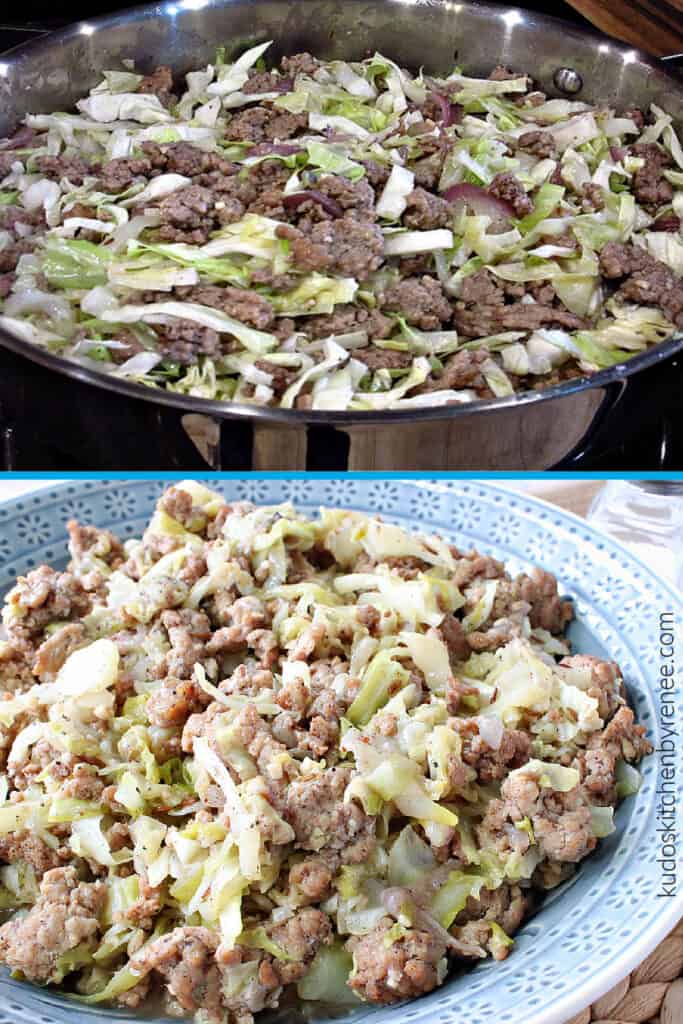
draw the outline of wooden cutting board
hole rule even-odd
[[[566,0],[570,5],[603,32],[656,56],[664,56],[683,52],[683,0]]]

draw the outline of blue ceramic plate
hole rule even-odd
[[[462,547],[471,545],[506,562],[515,572],[536,563],[557,574],[563,591],[574,599],[577,616],[569,634],[578,650],[611,658],[620,663],[638,714],[657,748],[663,733],[658,697],[660,613],[673,613],[679,626],[679,663],[683,653],[681,596],[617,543],[555,507],[478,482],[456,481],[225,479],[211,484],[231,499],[248,499],[265,505],[290,500],[311,515],[321,504],[375,512],[413,528],[441,533]],[[643,786],[637,796],[627,799],[617,813],[617,831],[582,865],[574,882],[553,893],[537,916],[521,929],[512,955],[504,963],[487,962],[448,981],[440,990],[400,1008],[355,1011],[348,1020],[387,1024],[414,1022],[439,1024],[560,1024],[604,993],[643,960],[683,914],[683,894],[660,898],[662,871],[659,861],[657,805],[660,761],[657,753],[645,761]],[[64,523],[71,517],[114,530],[124,539],[140,534],[164,485],[160,481],[74,482],[0,505],[0,592],[5,593],[16,577],[45,561],[61,567],[67,562]],[[0,1024],[93,1024],[95,1018],[138,1019],[123,1011],[88,1010],[41,989],[13,982],[4,973],[0,979]],[[683,705],[678,704],[674,726],[683,737]],[[683,773],[677,780],[678,808],[683,807]],[[300,1015],[291,1009],[277,1015],[292,1024]]]

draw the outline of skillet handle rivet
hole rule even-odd
[[[583,81],[582,77],[574,68],[562,67],[555,71],[553,79],[555,86],[561,91],[568,94],[577,94],[583,87]]]

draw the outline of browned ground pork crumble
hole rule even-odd
[[[198,286],[174,286],[166,292],[129,293],[126,301],[147,303],[180,299],[220,310],[248,325],[273,334],[281,344],[296,336],[308,341],[362,329],[368,339],[351,353],[360,364],[364,391],[385,390],[409,371],[416,354],[397,333],[398,318],[423,331],[456,330],[465,343],[505,332],[519,332],[525,343],[536,330],[593,330],[609,297],[658,309],[666,318],[650,341],[683,324],[683,282],[679,274],[632,239],[605,242],[600,253],[598,278],[604,293],[591,315],[568,308],[548,280],[512,284],[483,266],[449,286],[430,252],[400,259],[386,256],[377,205],[393,164],[367,156],[355,162],[364,176],[354,181],[343,174],[303,169],[296,203],[284,190],[293,170],[278,157],[303,152],[310,138],[352,147],[355,139],[341,128],[312,131],[308,112],[293,113],[276,106],[304,80],[329,81],[328,65],[305,53],[283,58],[274,71],[252,69],[241,91],[251,98],[223,113],[221,151],[209,151],[189,142],[141,141],[130,156],[100,160],[67,148],[58,155],[37,155],[28,165],[48,179],[119,196],[129,187],[147,185],[162,173],[187,177],[186,185],[143,206],[158,219],[140,237],[146,241],[203,245],[220,229],[254,213],[278,220],[277,237],[288,245],[289,270],[278,274],[269,266],[252,266],[242,286],[204,278]],[[408,140],[394,146],[415,181],[398,224],[423,232],[453,226],[471,200],[455,197],[440,183],[445,166],[468,120],[483,112],[471,103],[460,104],[458,82],[426,78],[425,101],[410,100],[394,129],[378,135],[380,149],[387,135]],[[230,369],[221,368],[221,360],[243,350],[231,335],[176,315],[153,322],[144,338],[121,324],[109,338],[119,345],[109,349],[103,365],[121,364],[152,345],[167,362],[146,381],[164,387],[204,360],[215,361],[226,385],[211,397],[231,397]],[[636,141],[651,127],[652,117],[635,108],[625,113],[635,127],[616,137],[607,158],[643,162],[619,186],[631,192],[650,231],[680,234],[680,220],[671,204],[676,190],[665,174],[676,169],[662,137],[652,142]],[[491,381],[501,363],[500,346],[484,344],[433,358],[427,379],[407,390],[405,399],[454,389],[484,400],[508,392]],[[549,215],[568,217],[602,212],[609,189],[593,181],[572,185],[551,129],[533,126],[505,142],[507,157],[556,161],[546,181],[565,186],[565,200]],[[0,301],[14,295],[18,260],[39,248],[47,227],[42,208],[25,209],[12,199],[0,207],[0,229],[9,232],[9,243],[0,248]],[[317,316],[282,316],[276,303],[309,272],[352,278],[360,285],[354,301]],[[506,389],[523,391],[583,376],[631,354],[628,350],[597,356],[555,351],[552,366],[510,370]],[[499,171],[479,192],[508,212],[489,227],[494,235],[532,212],[544,179],[525,187],[511,171]],[[276,404],[301,373],[265,356],[254,365],[256,371],[271,378],[262,394],[252,379],[240,382],[236,400]],[[0,182],[26,150],[43,148],[46,138],[39,128],[22,127],[16,136],[0,143]],[[179,94],[169,68],[161,67],[138,82],[137,93],[158,97],[162,108],[176,112]],[[501,98],[528,114],[546,101],[527,77],[526,92],[503,93]],[[581,243],[569,222],[566,233],[538,239],[537,244],[561,245],[579,255]],[[70,203],[62,216],[109,216],[79,202]],[[293,399],[294,407],[311,408],[312,378]],[[499,66],[489,76],[496,84],[521,77]],[[81,227],[74,238],[101,242],[98,233]],[[89,337],[88,329],[78,328],[74,341]],[[261,159],[248,167],[240,162],[247,156]],[[383,347],[392,334],[399,346]],[[236,156],[234,143],[249,147]],[[321,350],[312,353],[314,362],[322,360]],[[199,385],[179,383],[181,390]]]
[[[41,792],[95,805],[113,862],[109,867],[73,849],[74,819],[0,834],[0,862],[20,868],[31,884],[18,914],[0,927],[0,961],[29,982],[64,985],[71,993],[97,994],[120,969],[131,972],[116,1001],[132,1009],[160,992],[170,1012],[244,1024],[263,1008],[275,1007],[288,986],[302,985],[327,951],[347,963],[349,990],[372,1003],[392,1003],[429,992],[444,981],[449,965],[508,956],[512,936],[546,891],[566,879],[597,845],[594,811],[617,806],[617,775],[652,750],[636,722],[616,663],[570,651],[562,636],[574,613],[552,574],[536,568],[513,577],[494,558],[421,539],[411,555],[374,555],[371,542],[349,541],[383,525],[355,513],[332,512],[313,528],[288,506],[260,510],[245,502],[232,504],[196,485],[180,484],[167,489],[142,540],[122,542],[108,531],[69,522],[70,565],[63,573],[42,565],[20,578],[6,598],[0,676],[4,707],[32,690],[35,699],[2,728],[0,746],[10,805],[18,808]],[[248,885],[242,900],[242,932],[231,941],[195,912],[188,921],[170,876],[152,884],[130,811],[120,800],[112,765],[149,751],[160,767],[197,756],[207,743],[242,793],[247,785],[264,800],[258,819],[267,862],[275,865],[270,883]],[[351,602],[349,620],[337,632],[318,600],[299,609],[295,632],[282,633],[286,593],[313,585],[331,590],[331,580],[349,573],[380,574],[399,586],[441,580],[439,625],[421,627],[433,648],[443,647],[450,665],[444,689],[431,689],[413,656],[402,659],[406,678],[375,703],[375,714],[363,722],[364,671],[352,673],[359,643],[374,644],[392,627],[380,600]],[[388,833],[358,787],[365,776],[350,736],[394,759],[407,708],[432,715],[447,750],[440,798],[468,826],[429,828],[393,809]],[[524,648],[591,701],[590,725],[566,742],[541,741],[533,727],[540,714],[518,707],[513,720],[482,714],[506,692],[502,677],[487,692],[487,672],[509,653]],[[112,705],[82,727],[97,743],[85,755],[43,735],[19,750],[13,745],[24,729],[46,718],[40,699],[97,637],[117,653]],[[227,836],[232,820],[219,777],[205,777],[173,797],[173,786],[148,791],[145,812],[168,827],[210,827]],[[375,918],[352,935],[339,924],[347,887],[362,883],[368,870],[382,880]],[[486,873],[477,860],[482,850],[503,868],[501,874],[463,895],[446,928],[433,901],[451,880]],[[381,856],[408,833],[421,850],[422,868],[410,884],[382,874]],[[273,529],[282,529],[284,570],[274,585],[258,544]],[[108,905],[108,889],[137,875],[137,897],[117,911]],[[575,774],[570,790],[549,783],[537,765]],[[112,939],[112,928],[125,936],[93,969],[92,954]],[[544,725],[581,720],[553,704]],[[139,596],[117,607],[110,599],[124,584]],[[474,624],[471,617],[492,584],[496,596]],[[412,695],[403,708],[386,700],[404,686]],[[215,689],[206,691],[196,666],[202,666]],[[532,855],[527,869],[514,872],[509,865]],[[222,551],[223,576],[210,583]],[[249,535],[248,524],[261,515],[259,533]],[[225,746],[226,722],[234,745]]]

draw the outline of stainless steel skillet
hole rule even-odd
[[[258,40],[275,39],[274,56],[306,49],[325,58],[358,59],[377,48],[409,67],[445,72],[456,60],[470,73],[486,73],[497,62],[530,72],[547,94],[562,95],[562,84],[580,85],[579,97],[624,108],[659,103],[683,125],[683,85],[658,63],[600,35],[547,16],[491,4],[437,0],[170,0],[77,24],[0,56],[0,135],[7,134],[26,113],[67,109],[98,80],[99,72],[131,58],[145,71],[165,62],[180,74],[211,61],[218,44],[236,51]],[[163,393],[93,371],[41,350],[9,334],[0,331],[0,343],[51,370],[130,397],[176,407],[183,412],[219,420],[248,419],[254,424],[253,469],[300,469],[306,466],[306,450],[316,432],[336,428],[349,436],[347,468],[357,470],[542,469],[555,464],[587,442],[598,421],[614,414],[631,376],[660,361],[671,359],[683,346],[682,333],[623,364],[584,379],[537,392],[461,406],[379,413],[313,412],[256,407]],[[571,69],[575,75],[558,74],[561,69]]]

